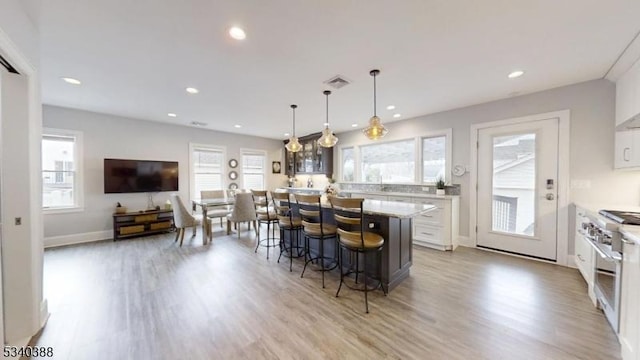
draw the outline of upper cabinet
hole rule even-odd
[[[302,150],[296,153],[291,153],[285,149],[285,167],[288,175],[293,176],[297,174],[324,174],[331,177],[333,172],[333,148],[324,148],[318,145],[317,141],[320,137],[322,133],[317,133],[298,138],[302,146]],[[289,141],[284,140],[285,144]]]
[[[616,81],[616,130],[625,130],[632,128],[640,127],[640,59],[624,74]]]

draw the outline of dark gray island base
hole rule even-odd
[[[364,224],[369,225],[369,231],[377,233],[384,237],[385,243],[382,252],[382,266],[381,271],[382,283],[388,291],[393,289],[409,276],[412,259],[412,217],[435,208],[431,205],[415,204],[389,201],[365,200],[364,207]],[[332,241],[324,241],[324,257],[334,262],[337,257],[336,242]],[[335,224],[333,211],[328,204],[323,204],[323,219],[326,223]],[[378,274],[377,263],[372,258],[367,265],[369,274]],[[319,253],[319,242],[310,238],[309,244],[311,251],[314,255]],[[343,256],[344,268],[355,262],[355,258]],[[285,241],[288,247],[290,243],[289,233],[284,232]],[[292,200],[293,213],[297,216],[297,205]],[[300,247],[303,243],[303,235],[300,234]],[[364,262],[360,260],[360,267]],[[328,261],[324,266],[329,266]]]

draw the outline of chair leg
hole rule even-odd
[[[229,220],[227,220],[227,235],[230,235],[231,229],[231,221]]]
[[[367,262],[366,257],[367,259],[366,253],[363,253],[363,271],[364,283],[365,303],[366,309],[366,313],[369,313],[368,302],[368,296],[367,281],[366,266]]]
[[[181,228],[180,242],[179,245],[181,247],[183,243],[184,237],[184,233],[185,235],[186,230],[185,228]]]
[[[267,261],[269,258],[269,232],[271,224],[271,222],[269,221],[267,221],[267,240],[266,238],[267,242]]]
[[[320,247],[319,245],[320,251],[321,270],[322,276],[322,287],[324,290],[325,286],[325,277],[324,257],[324,239],[322,238],[320,238]]]
[[[338,266],[340,273],[340,282],[335,296],[338,297],[343,283],[344,275],[342,267],[342,252],[343,252],[341,248],[339,248],[338,251]]]
[[[258,229],[256,230],[257,238],[257,242],[256,249],[255,247],[254,253],[257,253],[258,247],[260,246],[260,242],[259,233]],[[258,224],[259,226],[259,223]]]
[[[303,278],[304,273],[306,270],[306,269],[308,262],[307,258],[309,251],[309,238],[310,237],[306,236],[304,238],[304,246],[303,244],[304,251],[303,249],[305,257],[304,258],[305,262],[302,273],[301,274],[301,278]]]
[[[259,236],[259,232],[258,225],[256,220],[252,220],[253,224],[255,230],[256,236]],[[250,229],[250,224],[249,226],[249,231]]]
[[[174,242],[177,242],[179,238],[180,234],[182,230],[182,228],[178,228],[176,232],[176,236],[174,240]]]
[[[196,233],[197,225],[195,225],[194,224],[193,229],[192,237],[195,237],[196,235]],[[205,236],[204,233],[203,236]]]

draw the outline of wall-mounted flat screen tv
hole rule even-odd
[[[178,191],[178,162],[141,160],[113,159],[104,159],[104,193],[126,193],[149,192],[172,191]]]

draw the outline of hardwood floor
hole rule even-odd
[[[308,271],[301,280],[302,261],[294,259],[294,272],[288,272],[288,260],[276,263],[277,255],[265,260],[264,247],[254,254],[255,237],[243,230],[241,240],[216,228],[212,245],[203,246],[200,236],[189,240],[179,249],[171,234],[113,242],[109,241],[45,250],[44,284],[51,317],[35,344],[39,346],[53,346],[56,359],[259,359],[365,359],[618,359],[620,350],[616,337],[601,312],[592,307],[586,293],[586,285],[576,270],[468,248],[459,248],[454,253],[415,248],[411,276],[386,297],[379,290],[369,295],[370,314],[365,314],[362,294],[345,288],[338,299],[334,296],[339,280],[337,271],[327,274],[326,289],[321,289],[320,272]]]

